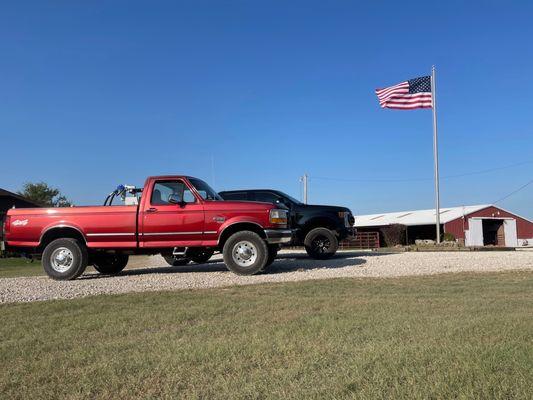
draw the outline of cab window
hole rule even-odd
[[[169,181],[157,181],[154,186],[151,197],[151,205],[170,205],[169,198],[172,194],[173,195],[177,196],[180,202],[193,203],[195,202],[195,197],[182,180],[173,180]]]

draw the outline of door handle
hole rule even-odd
[[[157,208],[153,207],[149,208],[145,211],[148,213],[152,213],[157,211]]]

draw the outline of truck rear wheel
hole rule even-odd
[[[88,255],[86,247],[76,239],[68,238],[61,238],[51,241],[45,248],[42,255],[42,263],[44,270],[49,277],[55,280],[72,280],[80,276],[86,269],[88,262]]]
[[[188,258],[189,258],[194,262],[198,264],[202,264],[207,262],[213,255],[214,254],[214,250],[207,248],[189,248],[189,249],[186,254]]]
[[[92,256],[91,260],[95,269],[102,274],[116,274],[122,271],[126,266],[129,260],[129,256],[124,254],[107,254],[97,254]]]
[[[263,239],[256,233],[251,231],[241,231],[235,233],[226,240],[223,249],[223,256],[224,262],[229,270],[239,275],[253,275],[263,270],[267,263],[269,254],[267,245]]]
[[[279,249],[279,245],[268,245],[268,257],[267,262],[265,266],[266,267],[270,266],[273,263],[277,256]]]
[[[308,232],[305,238],[304,243],[306,251],[311,258],[316,259],[327,259],[332,257],[336,252],[338,248],[338,242],[337,238],[333,232],[326,228],[315,228]]]

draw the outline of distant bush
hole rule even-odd
[[[386,247],[392,247],[398,245],[404,245],[406,241],[406,226],[401,224],[393,224],[388,226],[387,226],[380,229],[384,239]]]
[[[456,240],[455,235],[451,234],[453,233],[445,232],[443,235],[443,241],[454,241]]]

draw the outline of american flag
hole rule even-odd
[[[386,108],[407,110],[421,108],[432,108],[431,77],[429,76],[415,78],[383,89],[376,89],[375,92],[378,98],[381,107]]]

